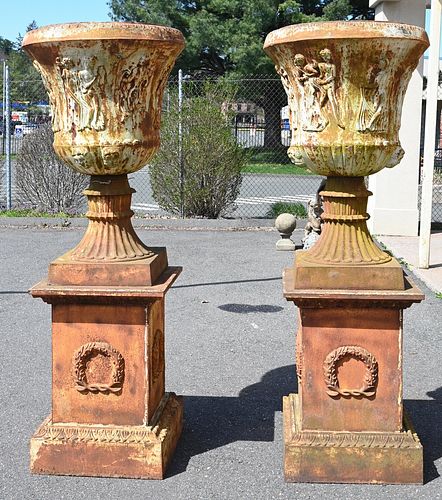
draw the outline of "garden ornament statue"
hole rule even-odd
[[[422,483],[422,447],[403,409],[402,398],[402,310],[423,299],[422,294],[404,274],[397,260],[377,246],[367,228],[367,199],[371,194],[365,186],[364,177],[397,165],[403,154],[398,136],[403,98],[410,78],[428,44],[428,39],[423,29],[408,25],[367,21],[300,24],[283,28],[268,34],[263,48],[273,60],[286,88],[291,112],[291,142],[288,153],[293,162],[327,178],[325,187],[319,192],[323,200],[322,235],[310,249],[296,252],[294,267],[284,271],[284,296],[300,308],[300,322],[297,337],[297,368],[299,393],[284,398],[285,477],[288,481],[337,482]]]
[[[313,246],[318,240],[320,236],[323,222],[321,218],[323,211],[323,204],[320,192],[325,189],[325,179],[323,179],[320,184],[315,197],[310,199],[307,204],[307,222],[304,229],[304,238],[302,239],[303,249],[307,250]]]
[[[291,240],[291,236],[296,227],[296,218],[293,214],[287,213],[282,213],[276,218],[275,223],[275,227],[280,234],[280,238],[276,244],[276,249],[280,251],[291,251],[295,250],[295,243]]]
[[[101,22],[51,25],[28,32],[23,41],[23,48],[32,58],[44,81],[51,105],[55,152],[74,170],[91,176],[87,191],[89,225],[79,245],[50,264],[48,278],[33,287],[31,293],[52,305],[53,362],[52,412],[31,439],[31,471],[37,473],[151,478],[162,478],[180,435],[182,424],[182,400],[164,389],[164,304],[166,292],[180,272],[180,268],[168,266],[166,249],[146,246],[137,236],[132,226],[131,196],[134,191],[129,185],[127,175],[145,166],[159,146],[159,132],[163,91],[174,62],[184,46],[183,36],[178,30],[152,25]]]

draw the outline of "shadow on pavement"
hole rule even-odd
[[[173,459],[167,473],[167,478],[184,472],[191,457],[237,441],[261,441],[270,442],[274,440],[274,413],[282,410],[282,397],[298,390],[295,365],[289,365],[267,372],[258,383],[246,387],[240,392],[238,397],[196,396],[185,396],[185,422],[183,432]],[[434,463],[442,456],[442,387],[427,393],[434,400],[405,400],[404,404],[411,418],[424,449],[424,482],[429,483],[440,476]]]
[[[442,387],[427,393],[434,400],[405,400],[404,404],[411,418],[413,424],[423,447],[424,453],[424,484],[432,481],[440,476],[434,463],[437,460],[442,457]]]
[[[278,312],[284,310],[284,307],[267,304],[253,305],[249,304],[237,303],[231,303],[218,306],[218,308],[224,311],[228,312],[244,314],[253,313],[271,313]]]
[[[238,397],[194,396],[184,396],[185,412],[185,422],[183,432],[171,464],[167,472],[168,477],[184,472],[191,457],[228,444],[237,441],[263,441],[270,442],[274,440],[274,413],[282,410],[282,398],[290,393],[297,392],[297,381],[295,365],[289,365],[267,372],[260,381],[241,390]]]
[[[171,287],[177,289],[181,288],[198,287],[202,286],[225,285],[243,283],[261,282],[270,281],[282,281],[281,275],[276,277],[265,278],[253,279],[238,280],[226,281],[214,282],[200,283],[196,283],[181,285],[174,285]]]

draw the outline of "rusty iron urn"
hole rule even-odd
[[[91,175],[120,175],[134,172],[145,166],[158,148],[162,99],[165,85],[177,57],[184,47],[184,40],[180,31],[168,27],[128,23],[104,22],[100,23],[75,23],[46,26],[27,33],[23,40],[23,48],[32,57],[35,67],[41,74],[49,95],[52,112],[52,126],[54,133],[54,147],[58,155],[76,171]]]
[[[87,231],[78,246],[51,265],[49,280],[54,282],[68,284],[91,284],[94,276],[96,284],[133,284],[152,283],[167,266],[166,253],[146,247],[137,237],[131,223],[132,212],[130,206],[133,191],[128,184],[127,175],[144,167],[159,147],[160,122],[163,93],[168,77],[177,57],[184,48],[184,38],[178,30],[161,26],[127,23],[104,22],[100,23],[75,23],[46,26],[27,33],[23,41],[23,48],[32,58],[35,66],[41,74],[48,93],[52,111],[52,123],[55,151],[74,170],[91,176],[90,187],[84,192],[88,198],[89,210],[86,215],[90,221]],[[138,273],[139,267],[102,267],[108,263],[129,263],[150,260],[150,273]],[[72,273],[66,273],[66,264],[71,264]],[[61,273],[58,264],[64,264]]]
[[[273,60],[288,97],[291,143],[287,154],[295,164],[306,167],[316,174],[327,176],[327,183],[321,194],[324,200],[323,227],[321,238],[313,248],[299,256],[298,263],[334,266],[333,279],[326,272],[310,281],[300,270],[296,279],[300,287],[319,287],[332,288],[338,285],[354,287],[350,280],[348,266],[368,267],[363,285],[383,289],[404,287],[400,268],[391,263],[391,257],[374,243],[367,228],[366,221],[369,217],[366,211],[368,197],[372,194],[366,188],[363,177],[397,165],[404,154],[398,136],[400,125],[402,103],[409,80],[424,51],[429,45],[426,33],[421,28],[409,25],[369,21],[312,23],[286,27],[270,33],[266,38],[264,49]],[[384,264],[382,276],[372,268]],[[336,277],[336,266],[340,266],[341,272]]]
[[[291,137],[288,154],[292,162],[328,179],[320,193],[323,203],[321,235],[310,249],[296,252],[294,266],[283,271],[283,295],[299,308],[299,323],[296,341],[296,367],[299,393],[284,397],[284,473],[287,481],[349,483],[421,483],[423,479],[422,446],[403,407],[402,390],[402,354],[403,310],[425,297],[404,273],[397,260],[377,246],[367,228],[367,201],[371,193],[366,188],[364,177],[397,165],[404,154],[399,139],[402,103],[411,76],[428,44],[428,36],[421,28],[402,24],[367,21],[314,23],[289,26],[269,33],[263,48],[272,59],[287,94]]]
[[[131,195],[134,191],[129,185],[126,174],[140,170],[158,149],[163,91],[174,63],[184,46],[184,38],[178,30],[161,26],[111,22],[107,23],[74,23],[48,26],[26,33],[22,47],[32,58],[44,81],[51,105],[55,152],[74,170],[92,177],[87,190],[89,225],[80,243],[72,250],[50,263],[48,277],[31,288],[31,294],[42,299],[52,306],[52,412],[32,436],[30,447],[32,473],[162,479],[173,454],[183,426],[183,403],[180,397],[165,391],[164,343],[165,339],[165,295],[181,271],[181,267],[169,267],[165,248],[147,247],[137,236],[132,225]]]

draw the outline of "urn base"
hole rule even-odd
[[[296,257],[293,271],[294,277],[294,287],[297,289],[346,289],[365,290],[369,289],[374,290],[404,290],[405,287],[402,268],[398,261],[393,258],[389,261],[381,264],[346,265],[343,263],[326,263],[320,264],[303,259],[309,252],[300,250],[296,252]]]
[[[301,413],[300,403],[297,394],[291,394],[283,398],[284,438],[284,473],[286,482],[328,483],[423,484],[423,449],[408,417],[404,414],[403,432],[378,432],[314,431],[302,430],[300,425]]]
[[[183,422],[183,399],[172,392],[164,395],[164,406],[160,405],[158,418],[150,426],[136,426],[90,425],[71,423],[65,424],[53,423],[51,417],[47,418],[36,431],[30,441],[30,468],[32,473],[41,474],[156,479],[163,479],[166,468],[172,457],[182,430]]]

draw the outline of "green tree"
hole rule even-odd
[[[110,15],[113,20],[152,23],[171,26],[181,30],[186,38],[187,46],[175,67],[175,71],[181,68],[187,73],[195,75],[212,75],[234,77],[257,74],[276,75],[272,62],[262,49],[265,37],[271,31],[287,25],[313,21],[364,18],[369,18],[373,15],[366,0],[195,0],[110,0],[108,4],[111,11]],[[256,84],[254,95],[250,96],[250,85],[248,95],[258,105],[264,109],[266,122],[265,147],[273,148],[280,143],[280,108],[286,104],[286,96],[281,84],[276,79],[260,86]],[[281,157],[285,155],[281,146]],[[241,88],[237,96],[241,97]]]
[[[20,33],[15,42],[0,37],[0,53],[5,55],[9,67],[10,75],[11,102],[23,101],[33,103],[40,101],[47,101],[47,94],[45,90],[39,74],[33,66],[32,62],[21,47],[23,37]],[[26,32],[38,28],[34,20],[26,27]],[[0,81],[2,85],[2,75],[0,75]]]
[[[234,72],[240,75],[258,73],[274,73],[272,63],[261,49],[266,35],[271,31],[287,25],[313,21],[364,18],[370,18],[374,15],[369,8],[367,0],[209,0],[196,1],[175,0],[110,0],[108,4],[111,10],[110,15],[113,20],[150,23],[171,26],[181,30],[186,38],[187,46],[176,67],[189,71],[207,72],[223,76],[227,72]]]
[[[177,95],[170,96],[172,103],[171,110],[164,115],[161,136],[163,146],[153,158],[150,165],[150,177],[153,196],[162,208],[177,215],[183,212],[185,217],[198,217],[217,218],[230,210],[239,193],[242,178],[241,171],[249,159],[249,153],[237,143],[231,132],[231,104],[234,100],[234,89],[229,88],[222,80],[215,83],[205,81],[198,95],[185,99],[180,113],[176,104]],[[183,130],[179,135],[179,123]],[[184,173],[184,183],[180,182]]]

